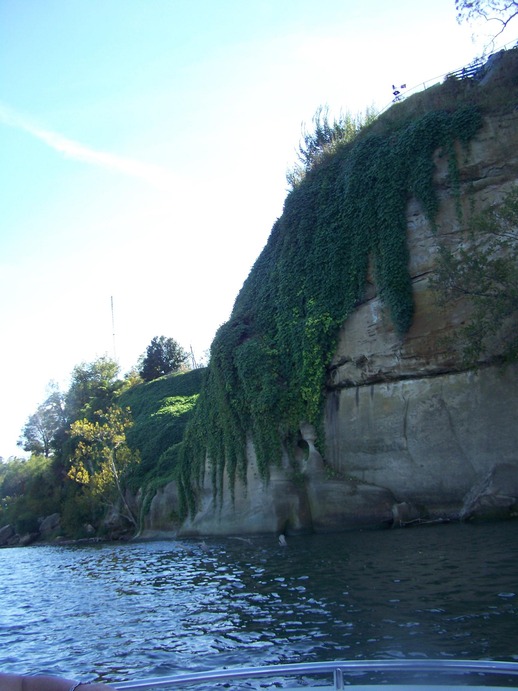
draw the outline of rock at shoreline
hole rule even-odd
[[[39,531],[43,539],[48,539],[60,531],[60,522],[61,518],[59,513],[54,513],[41,520],[39,527]]]
[[[15,535],[15,531],[12,525],[9,524],[0,528],[0,547],[9,545],[11,540]]]

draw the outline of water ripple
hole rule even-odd
[[[446,526],[408,530],[290,538],[288,548],[279,548],[274,538],[255,538],[248,541],[207,540],[204,549],[195,541],[73,547],[40,547],[0,550],[0,668],[6,671],[36,670],[108,681],[227,666],[327,660],[337,657],[460,656],[513,659],[516,624],[518,532],[516,523],[474,526]]]

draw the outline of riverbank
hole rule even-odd
[[[4,526],[0,531],[0,549],[5,548],[36,546],[61,546],[65,547],[76,546],[110,545],[134,543],[173,542],[193,541],[204,542],[212,536],[180,536],[177,531],[167,530],[145,530],[136,535],[130,532],[115,536],[111,535],[83,537],[74,539],[65,537],[61,535],[45,536],[39,534],[28,534],[20,536],[13,532],[12,526]],[[363,532],[383,532],[390,529],[400,529],[421,528],[444,525],[452,525],[464,523],[472,523],[485,524],[518,522],[518,514],[513,514],[505,517],[477,519],[473,517],[467,520],[460,519],[440,518],[426,520],[419,518],[405,522],[399,521],[383,528],[374,528],[352,529],[340,531],[329,531],[325,533],[304,532],[287,534],[291,537],[339,535]],[[228,535],[224,538],[249,542],[254,539],[269,539],[273,537],[283,544],[286,537],[283,533],[262,533],[247,536],[237,535]],[[5,535],[11,533],[10,539],[5,539]]]

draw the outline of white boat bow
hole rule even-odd
[[[380,660],[353,660],[307,663],[282,664],[257,667],[244,667],[178,674],[170,676],[116,683],[111,686],[121,691],[183,687],[195,684],[224,684],[226,689],[240,689],[239,682],[254,680],[267,677],[279,677],[285,680],[292,679],[296,684],[292,688],[304,688],[339,691],[348,687],[355,691],[379,690],[388,691],[409,691],[409,689],[449,691],[461,689],[482,690],[509,688],[518,689],[518,662],[444,659],[384,659]],[[379,684],[362,684],[362,676],[367,673],[379,673],[385,675]],[[477,684],[459,678],[459,683],[451,683],[451,675],[477,675]],[[306,677],[332,677],[332,685],[307,682]],[[387,684],[387,674],[397,674],[397,683]],[[449,680],[441,684],[441,676]],[[517,680],[509,687],[509,679]],[[301,683],[301,677],[305,678],[306,683]],[[495,686],[491,681],[500,681]]]

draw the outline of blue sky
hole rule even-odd
[[[25,420],[45,398],[48,381],[55,380],[65,389],[72,367],[105,354],[117,357],[123,373],[132,367],[155,335],[171,336],[202,361],[218,327],[228,319],[238,291],[266,241],[286,195],[285,171],[294,163],[303,121],[309,123],[318,105],[328,104],[332,112],[363,112],[369,105],[381,109],[391,101],[391,84],[431,85],[443,74],[470,62],[481,51],[482,39],[472,42],[472,28],[456,24],[454,0],[356,0],[0,0],[0,254],[2,395],[0,399],[0,456],[19,454],[16,443]],[[114,305],[115,340],[112,327],[111,297]]]

